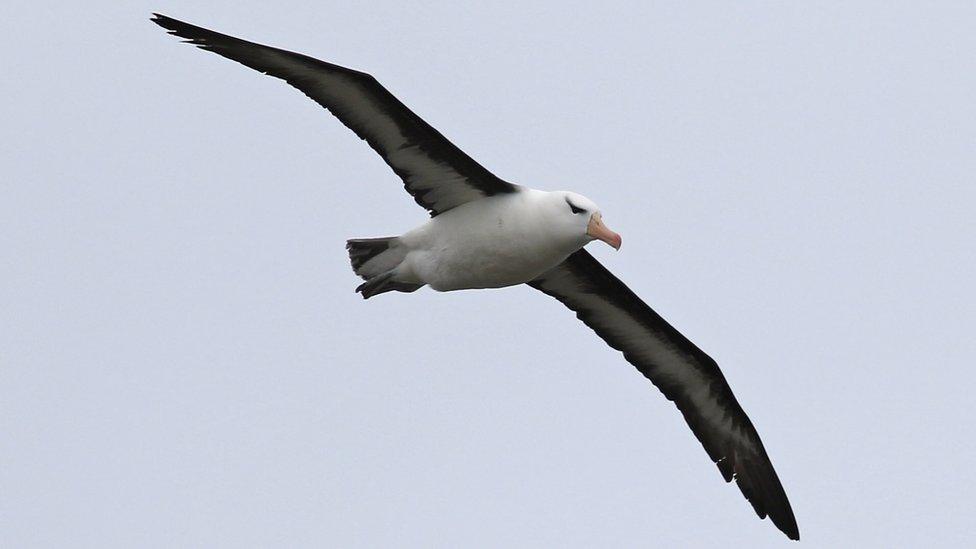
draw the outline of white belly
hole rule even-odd
[[[405,260],[406,275],[439,291],[510,286],[530,281],[558,264],[584,244],[585,240],[561,242],[548,233],[542,221],[525,210],[522,197],[516,195],[490,198],[463,205],[437,216],[422,226],[402,236],[401,241],[411,249]]]

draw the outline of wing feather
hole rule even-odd
[[[420,205],[436,215],[464,203],[497,194],[518,192],[519,186],[503,181],[489,172],[403,104],[370,75],[300,54],[249,42],[202,28],[155,13],[152,21],[194,45],[241,63],[256,70],[284,80],[327,109],[375,150],[403,181],[405,188]]]
[[[799,539],[798,527],[788,499],[754,426],[737,401],[716,362],[676,330],[587,252],[581,249],[555,268],[528,284],[563,303],[612,347],[623,352],[625,358],[662,391],[665,397],[674,402],[726,481],[735,481],[760,518],[770,517],[773,523],[791,539]]]

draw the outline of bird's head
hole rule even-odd
[[[560,229],[580,239],[581,246],[594,240],[601,240],[619,251],[622,241],[621,236],[608,228],[603,222],[601,212],[596,204],[584,196],[571,192],[553,192],[550,199],[556,212],[556,223],[560,224]]]

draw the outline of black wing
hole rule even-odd
[[[678,332],[586,251],[581,249],[555,268],[528,284],[563,303],[612,347],[623,352],[626,359],[662,391],[669,400],[674,401],[689,425],[727,482],[735,478],[739,488],[761,518],[770,517],[773,523],[791,539],[799,539],[798,527],[788,499],[755,428],[736,400],[716,362]]]
[[[370,75],[295,53],[242,40],[192,25],[155,13],[152,21],[200,48],[211,51],[269,75],[283,79],[324,107],[369,144],[403,180],[406,189],[420,205],[436,215],[464,203],[497,194],[516,192],[520,187],[499,179],[467,155],[403,104]]]

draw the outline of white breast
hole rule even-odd
[[[459,206],[434,218],[401,237],[401,242],[412,250],[406,256],[405,265],[418,283],[425,283],[435,290],[446,291],[459,289],[494,288],[524,283],[557,265],[585,242],[554,235],[539,204],[540,191],[526,189],[522,192],[486,198]]]

